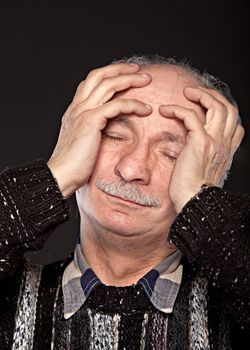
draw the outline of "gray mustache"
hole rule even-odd
[[[137,186],[133,185],[128,185],[125,181],[121,180],[120,182],[116,183],[112,182],[108,182],[104,180],[98,180],[96,183],[97,188],[102,191],[108,194],[119,197],[123,199],[132,201],[138,204],[151,207],[161,207],[161,202],[157,199],[151,197],[143,193]]]

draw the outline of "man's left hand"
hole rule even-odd
[[[204,124],[200,118],[194,110],[175,105],[161,105],[158,110],[163,117],[176,118],[183,122],[188,132],[186,139],[186,143],[179,155],[172,173],[169,188],[169,194],[178,214],[187,201],[200,191],[202,185],[207,184],[222,187],[226,177],[227,172],[230,168],[234,154],[238,148],[244,136],[244,130],[239,121],[238,109],[223,96],[214,90],[201,87],[197,88],[185,87],[184,94],[187,99],[193,102],[200,104],[206,111],[206,120]]]

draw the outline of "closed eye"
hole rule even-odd
[[[172,152],[162,152],[165,157],[166,157],[172,162],[177,161],[175,160],[179,157],[178,156],[176,153]]]
[[[126,140],[125,138],[118,135],[106,133],[103,132],[103,135],[104,137],[114,141],[124,142]]]

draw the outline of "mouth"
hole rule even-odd
[[[122,198],[123,197],[120,197],[113,195],[110,194],[105,192],[106,195],[110,197],[111,197],[111,199],[116,201],[118,203],[129,206],[138,207],[148,207],[148,206],[141,204],[137,202]]]

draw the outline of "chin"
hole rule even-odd
[[[116,234],[121,236],[125,236],[127,237],[137,235],[144,233],[147,229],[149,225],[148,224],[146,229],[145,224],[145,219],[144,217],[144,222],[139,219],[134,216],[131,217],[131,216],[125,213],[119,212],[110,212],[112,213],[107,213],[107,215],[102,215],[105,213],[101,213],[103,214],[96,217],[99,219],[95,219],[96,223],[105,230]]]

